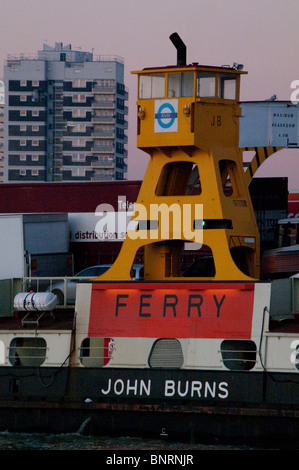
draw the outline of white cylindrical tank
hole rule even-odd
[[[56,295],[51,292],[43,292],[39,293],[31,292],[26,292],[24,293],[19,293],[15,296],[14,301],[14,309],[18,311],[48,311],[52,310],[56,307],[58,299]]]

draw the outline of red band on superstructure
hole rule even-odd
[[[92,290],[89,327],[89,336],[112,337],[201,338],[250,338],[251,334],[254,294],[254,283],[191,283],[141,283],[132,282],[128,283],[93,283]]]

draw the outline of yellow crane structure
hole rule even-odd
[[[149,162],[136,203],[132,221],[118,257],[111,268],[97,280],[131,280],[131,269],[138,251],[144,247],[144,281],[210,280],[217,281],[247,281],[260,279],[260,247],[259,233],[247,184],[263,158],[258,152],[245,173],[243,166],[243,149],[239,147],[239,123],[242,109],[239,101],[241,76],[245,73],[239,65],[217,67],[194,64],[186,65],[186,47],[178,34],[174,33],[170,38],[177,50],[177,64],[173,66],[147,68],[132,73],[137,74],[138,84],[137,111],[137,147],[149,155]],[[182,276],[182,253],[186,243],[209,248],[209,258],[197,275],[186,278]],[[268,153],[274,151],[272,146]]]

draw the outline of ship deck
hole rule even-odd
[[[0,317],[0,331],[9,330],[26,330],[30,329],[39,330],[72,330],[74,327],[74,323],[75,317],[74,308],[59,308],[51,312],[28,312],[18,311],[14,312],[12,316],[8,317]]]

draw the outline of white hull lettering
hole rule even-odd
[[[142,380],[136,380],[138,379],[132,380],[128,379],[126,380],[118,379],[113,382],[112,379],[108,379],[106,387],[101,389],[101,393],[104,395],[114,394],[117,395],[123,395],[130,396],[128,395],[139,396],[146,396],[144,395],[150,396],[151,388],[151,380],[146,381]]]
[[[162,396],[166,397],[209,398],[218,398],[223,399],[227,398],[229,394],[227,382],[184,380],[165,380]],[[102,395],[113,396],[134,396],[143,397],[152,395],[156,396],[157,394],[151,380],[140,380],[136,379],[132,380],[129,379],[125,380],[119,378],[115,380],[109,378],[104,388],[99,389]]]
[[[165,380],[165,386],[164,395],[167,397],[171,397],[177,395],[183,397],[187,396],[193,398],[191,397],[208,398],[219,398],[224,399],[228,397],[228,385],[226,382],[222,382],[218,383],[216,382],[208,383],[210,382],[190,381],[186,381],[184,385],[181,384],[181,381],[176,382],[173,380]]]

